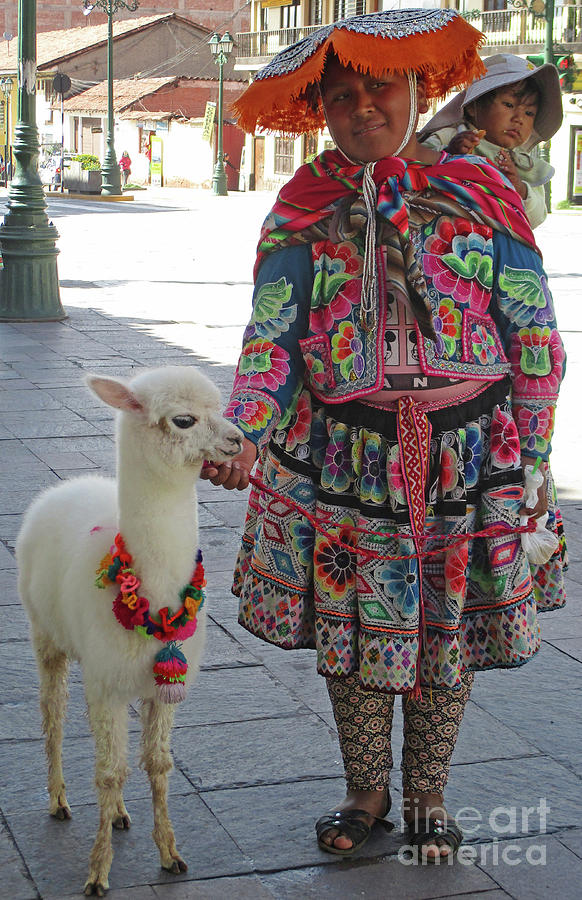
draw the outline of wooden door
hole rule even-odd
[[[254,190],[264,190],[264,168],[265,146],[265,137],[254,137]]]

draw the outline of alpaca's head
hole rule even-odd
[[[200,466],[205,459],[220,463],[239,454],[242,448],[242,435],[239,429],[221,416],[220,394],[211,381],[193,367],[168,367],[159,369],[143,370],[132,379],[126,379],[93,375],[87,377],[87,385],[102,401],[120,411],[124,433],[155,466],[157,460],[169,467]]]

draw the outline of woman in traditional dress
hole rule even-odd
[[[519,196],[497,168],[477,157],[453,158],[417,143],[415,126],[428,101],[484,72],[477,50],[482,36],[452,10],[406,10],[353,17],[321,28],[279,54],[258,75],[237,104],[240,125],[251,133],[258,127],[296,135],[327,126],[337,146],[301,168],[282,189],[261,231],[255,275],[254,302],[226,415],[246,433],[244,452],[232,465],[208,466],[204,476],[230,489],[247,487],[252,466],[258,461],[233,587],[240,600],[239,622],[252,633],[283,648],[316,648],[318,673],[325,676],[337,725],[347,784],[347,797],[315,824],[321,849],[344,856],[356,852],[389,811],[390,735],[395,694],[404,696],[403,815],[413,844],[426,862],[455,852],[463,836],[442,799],[453,750],[476,670],[524,665],[540,648],[538,611],[564,605],[561,554],[532,571],[516,531],[523,508],[523,466],[536,463],[545,471],[565,358],[541,261]],[[548,478],[528,515],[539,516],[549,507],[551,528],[560,525],[553,486]]]

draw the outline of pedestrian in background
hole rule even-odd
[[[395,694],[404,696],[403,814],[411,842],[423,862],[456,853],[463,835],[444,805],[443,791],[475,670],[521,666],[541,647],[537,613],[565,603],[560,553],[532,574],[517,531],[523,504],[523,467],[529,462],[546,469],[564,354],[541,261],[519,196],[493,165],[422,146],[415,135],[419,114],[428,111],[428,101],[484,72],[477,50],[482,36],[454,11],[407,9],[354,17],[319,30],[275,56],[236,103],[241,127],[299,134],[315,132],[326,123],[337,145],[300,168],[282,189],[259,237],[253,306],[226,415],[245,432],[244,452],[232,464],[208,465],[202,476],[229,489],[247,487],[253,464],[258,460],[232,591],[240,598],[239,622],[254,634],[285,649],[316,648],[318,672],[325,677],[337,727],[347,783],[347,796],[315,825],[320,849],[347,857],[361,847],[390,810],[391,730]],[[554,530],[559,516],[550,478],[526,514],[537,517],[549,506]],[[486,536],[457,540],[491,527]]]
[[[127,151],[124,151],[119,161],[119,165],[122,173],[122,178],[123,186],[126,186],[128,182],[129,176],[131,173],[131,160]]]

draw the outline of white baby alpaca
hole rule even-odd
[[[151,783],[154,815],[153,836],[160,851],[161,865],[176,874],[187,869],[178,852],[167,808],[168,774],[171,770],[170,735],[175,707],[159,701],[153,672],[154,658],[165,643],[125,629],[116,619],[111,607],[119,586],[95,587],[96,569],[120,531],[141,584],[139,594],[148,599],[152,614],[166,607],[175,611],[180,607],[179,591],[191,580],[198,543],[196,484],[204,459],[223,462],[241,452],[241,432],[221,416],[219,392],[209,380],[193,368],[169,367],[142,372],[130,381],[89,375],[87,385],[103,401],[119,410],[117,425],[117,480],[95,476],[75,479],[44,492],[28,509],[16,544],[20,597],[28,613],[40,676],[40,701],[46,744],[50,814],[65,820],[72,815],[66,799],[61,757],[64,715],[66,710],[68,660],[78,660],[82,666],[89,717],[96,744],[96,782],[101,820],[91,855],[85,894],[105,894],[112,857],[111,827],[126,829],[131,823],[121,794],[127,774],[127,707],[131,699],[142,698],[142,762]],[[188,663],[187,684],[198,671],[205,633],[205,609],[201,609],[196,632],[181,645]]]

